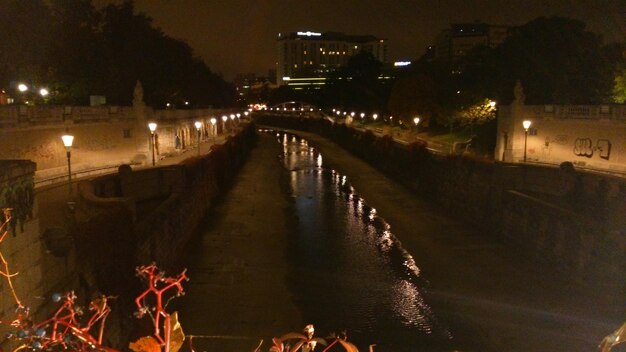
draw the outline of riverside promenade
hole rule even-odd
[[[77,190],[77,184],[82,180],[108,173],[117,173],[117,168],[110,168],[98,174],[84,177],[79,177],[75,179],[76,175],[72,175],[71,193],[68,184],[66,176],[63,181],[59,181],[49,184],[42,182],[37,182],[42,186],[36,186],[35,191],[37,204],[39,211],[38,218],[39,216],[40,227],[43,232],[46,228],[59,227],[63,228],[67,226],[67,222],[68,202],[76,202],[78,197]],[[177,164],[189,157],[196,156],[198,152],[195,144],[175,155],[168,156],[156,161],[156,166],[164,166]],[[219,135],[214,138],[210,138],[200,143],[200,154],[205,154],[209,153],[211,147],[215,144],[222,144],[228,135]],[[149,165],[147,166],[134,166],[135,169],[148,168],[153,166]],[[57,181],[62,177],[56,177]]]

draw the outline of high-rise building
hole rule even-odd
[[[301,84],[309,85],[324,84],[323,80],[330,73],[347,64],[351,56],[361,52],[371,53],[376,59],[383,63],[387,63],[387,45],[386,40],[369,35],[347,35],[343,33],[335,32],[320,33],[307,31],[308,32],[294,32],[286,34],[279,34],[277,41],[277,51],[278,57],[276,75],[278,85],[288,84],[293,85],[298,84],[297,80],[307,80]]]
[[[478,23],[460,24],[453,24],[448,28],[441,32],[436,41],[435,50],[435,59],[451,60],[465,55],[468,51],[477,46],[482,45],[491,47],[495,47],[502,43],[508,35],[508,26],[493,25],[477,22]]]

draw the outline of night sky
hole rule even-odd
[[[310,31],[322,32],[337,31],[349,34],[369,34],[388,39],[389,61],[417,58],[423,54],[427,46],[433,44],[437,34],[451,23],[482,21],[490,24],[513,25],[523,24],[536,17],[558,15],[582,20],[588,24],[588,29],[603,36],[606,42],[626,41],[626,0],[524,0],[520,1],[458,0],[310,0],[306,1],[286,0],[135,0],[136,10],[146,14],[169,36],[186,41],[214,72],[222,73],[228,81],[239,73],[254,73],[266,75],[268,70],[274,67],[276,59],[276,37],[279,32]],[[95,0],[95,4],[111,3],[116,0]]]

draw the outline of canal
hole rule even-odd
[[[348,337],[359,346],[376,345],[376,350],[393,351],[440,350],[449,344],[450,334],[438,321],[422,292],[425,281],[421,276],[419,266],[395,237],[389,224],[376,213],[375,206],[368,203],[349,182],[350,176],[325,167],[324,156],[304,139],[285,133],[276,133],[277,140],[282,146],[281,164],[286,169],[284,186],[286,194],[291,198],[288,255],[290,266],[288,280],[290,289],[306,320],[314,323],[322,331],[347,331]]]
[[[315,324],[316,336],[325,337],[332,333],[343,334],[363,352],[372,344],[375,351],[450,351],[450,332],[442,325],[422,294],[425,281],[418,265],[395,237],[390,225],[376,213],[375,204],[369,204],[350,183],[350,176],[324,166],[324,156],[304,139],[287,133],[263,130],[253,154],[239,175],[232,189],[208,216],[187,256],[190,281],[187,285],[187,294],[180,302],[181,320],[186,333],[194,336],[192,340],[195,351],[251,351],[263,339],[263,350],[269,350],[272,338],[293,331],[300,331],[307,324]]]
[[[262,342],[261,351],[268,351],[272,339],[293,331],[301,331],[306,324],[315,324],[317,337],[346,331],[349,339],[365,352],[374,343],[374,351],[587,351],[595,349],[599,341],[617,325],[609,320],[599,292],[582,291],[564,281],[559,275],[532,263],[525,255],[447,214],[431,202],[419,198],[373,168],[325,139],[303,132],[298,134],[313,142],[286,133],[264,130],[245,165],[233,180],[233,186],[207,215],[196,239],[186,256],[190,280],[185,286],[187,293],[172,306],[179,309],[182,325],[197,351],[252,351]]]

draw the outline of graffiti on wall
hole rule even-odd
[[[15,236],[16,234],[16,228],[19,223],[20,227],[20,231],[24,232],[24,223],[28,220],[33,218],[34,192],[34,187],[33,176],[23,178],[20,180],[11,184],[4,184],[0,190],[0,208],[12,208],[11,214],[12,216],[10,228],[11,233]],[[5,219],[0,219],[1,222]]]
[[[592,138],[578,138],[575,140],[573,152],[576,156],[591,158],[596,154],[601,158],[605,160],[609,160],[611,153],[611,142],[607,139],[598,139],[594,145]]]

